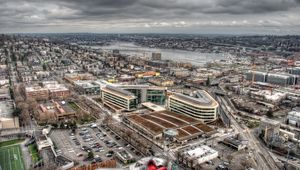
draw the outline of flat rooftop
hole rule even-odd
[[[192,148],[185,150],[184,153],[187,157],[189,157],[193,159],[194,158],[203,157],[213,154],[218,153],[217,151],[213,149],[206,145],[204,145],[197,147],[192,149]]]
[[[65,91],[70,90],[63,84],[48,84],[43,87],[47,88],[50,92],[61,91]]]
[[[124,89],[146,89],[161,90],[166,90],[166,88],[164,87],[155,86],[145,85],[137,84],[139,85],[123,85],[119,84],[114,86]]]
[[[288,79],[289,77],[292,76],[292,75],[288,75],[288,74],[283,74],[283,73],[270,73],[268,74],[269,79],[272,76],[272,77],[280,77],[280,78]],[[294,75],[293,75],[294,76]]]
[[[14,111],[14,102],[11,100],[7,100],[5,101],[0,101],[0,118],[13,118],[12,112],[13,113]]]
[[[105,87],[101,90],[104,91],[109,92],[121,97],[122,97],[129,99],[133,99],[137,97],[132,93],[130,92],[117,87],[109,86],[109,85]]]
[[[165,130],[170,129],[175,129],[178,131],[178,135],[176,137],[177,139],[182,140],[197,135],[210,133],[210,132],[214,131],[212,128],[205,124],[201,121],[185,115],[172,112],[165,110],[166,111],[153,112],[145,114],[139,114],[135,113],[130,115],[125,116],[128,120],[132,122],[148,132],[154,136],[155,136],[164,132]]]
[[[167,110],[165,108],[159,105],[155,104],[151,102],[146,102],[142,103],[143,106],[153,111],[162,111]]]
[[[86,80],[88,81],[81,80],[77,80],[79,81],[75,81],[74,84],[81,87],[85,88],[100,87],[98,84],[95,84],[91,81]]]
[[[25,91],[28,92],[43,91],[47,91],[48,89],[37,85],[35,86],[33,86],[25,87]]]

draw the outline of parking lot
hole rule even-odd
[[[87,126],[78,128],[74,131],[68,130],[53,130],[50,135],[51,138],[55,144],[57,153],[63,155],[80,163],[83,162],[100,162],[104,160],[112,159],[117,151],[125,150],[132,155],[135,159],[139,159],[141,156],[139,152],[138,152],[131,146],[108,128],[104,126],[94,126],[93,127]],[[89,152],[93,152],[94,158],[87,159]]]

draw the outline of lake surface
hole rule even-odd
[[[99,49],[99,48],[104,50],[111,51],[115,49],[119,50],[121,54],[125,54],[137,56],[141,56],[150,57],[152,54],[152,52],[158,52],[162,54],[162,59],[177,61],[182,62],[189,62],[193,64],[194,65],[203,65],[208,62],[216,60],[226,59],[230,57],[232,57],[232,55],[225,53],[205,53],[190,51],[171,49],[165,49],[151,48],[139,46],[132,43],[120,42],[118,42],[108,46],[88,46],[95,49]]]

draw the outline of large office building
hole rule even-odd
[[[117,91],[117,96],[115,93],[114,96],[116,101],[118,97],[120,99],[119,100],[133,100],[134,98],[134,102],[132,101],[132,102],[134,106],[130,108],[126,106],[122,107],[121,111],[123,109],[124,109],[128,111],[133,110],[140,106],[142,106],[142,103],[149,102],[159,105],[164,105],[166,100],[166,87],[161,87],[146,85],[133,85],[113,84],[102,81],[96,81],[95,83],[99,85],[101,90],[100,91],[101,98],[103,103],[111,102],[113,101],[110,101],[112,99],[107,97],[108,94],[112,94]]]
[[[166,95],[166,89],[165,87],[161,87],[145,85],[120,85],[118,87],[124,90],[128,91],[132,93],[137,97],[138,103],[151,102],[157,104],[162,105],[165,103]]]
[[[267,73],[258,71],[250,71],[246,73],[246,80],[252,81],[253,78],[255,82],[265,82],[267,77]]]
[[[111,86],[107,86],[101,89],[102,94],[101,95],[103,104],[117,111],[118,110],[131,111],[136,109],[138,104],[137,98],[134,94],[130,92],[116,87]]]
[[[267,83],[280,85],[283,86],[289,85],[289,82],[290,76],[281,74],[269,73],[266,81]]]
[[[178,113],[187,115],[201,120],[205,122],[211,122],[216,120],[217,118],[217,114],[219,105],[206,91],[202,90],[199,90],[194,92],[190,95],[186,95],[177,93],[173,93],[173,94],[169,96],[168,103],[168,109],[171,111]]]
[[[256,71],[249,71],[245,74],[246,76],[246,80],[252,81],[253,80],[256,82],[260,82],[273,84],[283,86],[294,85],[298,83],[298,75],[293,74],[279,73],[271,73]],[[296,73],[296,71],[292,72],[294,73]],[[289,71],[291,72],[293,71]]]

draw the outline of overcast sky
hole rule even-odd
[[[0,32],[4,33],[27,32],[31,33],[56,32],[84,32],[107,33],[180,33],[221,34],[300,34],[300,0],[0,0]]]

